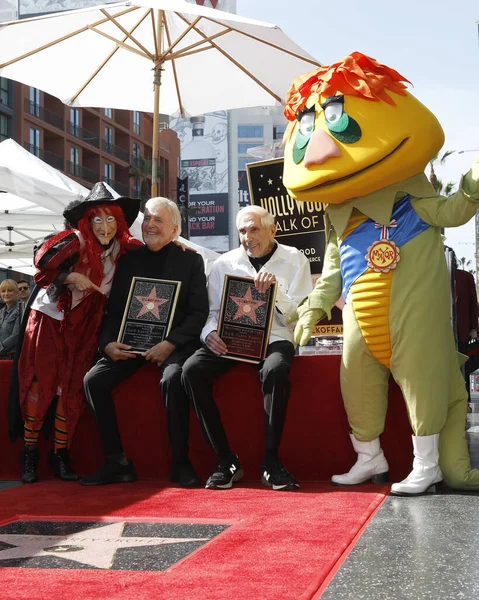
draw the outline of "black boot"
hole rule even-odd
[[[20,455],[20,459],[22,466],[21,481],[24,483],[34,483],[38,478],[37,468],[38,458],[38,453],[35,445],[25,445]]]
[[[65,481],[77,481],[78,477],[70,466],[68,452],[66,448],[62,448],[55,452],[52,448],[48,455],[48,462],[54,472],[55,476]]]

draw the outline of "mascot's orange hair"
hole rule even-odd
[[[316,70],[305,74],[295,79],[287,94],[284,112],[285,117],[290,121],[287,133],[291,134],[298,112],[304,107],[309,96],[314,93],[324,96],[331,96],[340,93],[377,101],[381,100],[393,105],[394,101],[384,90],[390,90],[400,95],[405,95],[406,86],[402,82],[411,83],[396,71],[359,52],[354,52],[340,61],[328,66],[323,66]]]

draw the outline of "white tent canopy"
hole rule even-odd
[[[63,229],[63,210],[70,201],[87,195],[89,190],[32,154],[11,139],[0,142],[0,193],[0,212],[0,267],[13,269],[24,273],[33,274],[32,256],[34,244],[48,234]]]
[[[34,244],[47,235],[63,229],[63,210],[69,202],[87,195],[89,190],[46,163],[23,148],[12,139],[8,139],[0,143],[0,268],[7,268],[31,275],[35,272],[32,261]],[[203,256],[207,273],[211,264],[220,255],[180,237],[182,242],[196,249]],[[131,229],[132,234],[141,240],[141,227],[142,217],[141,212]],[[119,195],[106,184],[114,197]]]

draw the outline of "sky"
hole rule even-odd
[[[323,64],[333,63],[354,51],[360,51],[397,70],[414,85],[409,90],[435,114],[444,129],[446,140],[442,151],[451,150],[457,151],[436,172],[441,181],[458,183],[462,174],[466,172],[479,156],[479,49],[478,36],[479,4],[478,0],[404,0],[396,3],[383,0],[343,0],[339,2],[322,2],[318,0],[237,0],[237,14],[278,25],[292,39]],[[446,244],[453,247],[459,259],[463,257],[474,262],[475,248],[474,219],[467,224],[446,231]]]

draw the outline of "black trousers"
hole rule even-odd
[[[218,409],[213,397],[213,380],[219,375],[228,371],[235,366],[236,362],[217,355],[205,347],[198,350],[184,363],[182,377],[183,385],[192,401],[201,425],[204,435],[217,455],[224,456],[231,452],[227,438]],[[268,347],[266,358],[257,366],[261,383],[264,402],[265,424],[265,450],[278,450],[283,430],[290,391],[290,367],[294,354],[294,348],[291,342],[285,341],[272,342]]]
[[[104,357],[86,374],[84,381],[86,396],[93,410],[101,438],[105,455],[120,454],[123,450],[114,403],[112,397],[112,390],[147,362],[143,357],[115,362],[108,358]],[[166,407],[168,435],[170,439],[172,459],[173,464],[182,463],[188,459],[189,410],[189,399],[182,386],[181,379],[182,364],[185,360],[179,358],[174,351],[163,365],[159,366],[161,394]],[[133,400],[141,411],[141,389]]]

